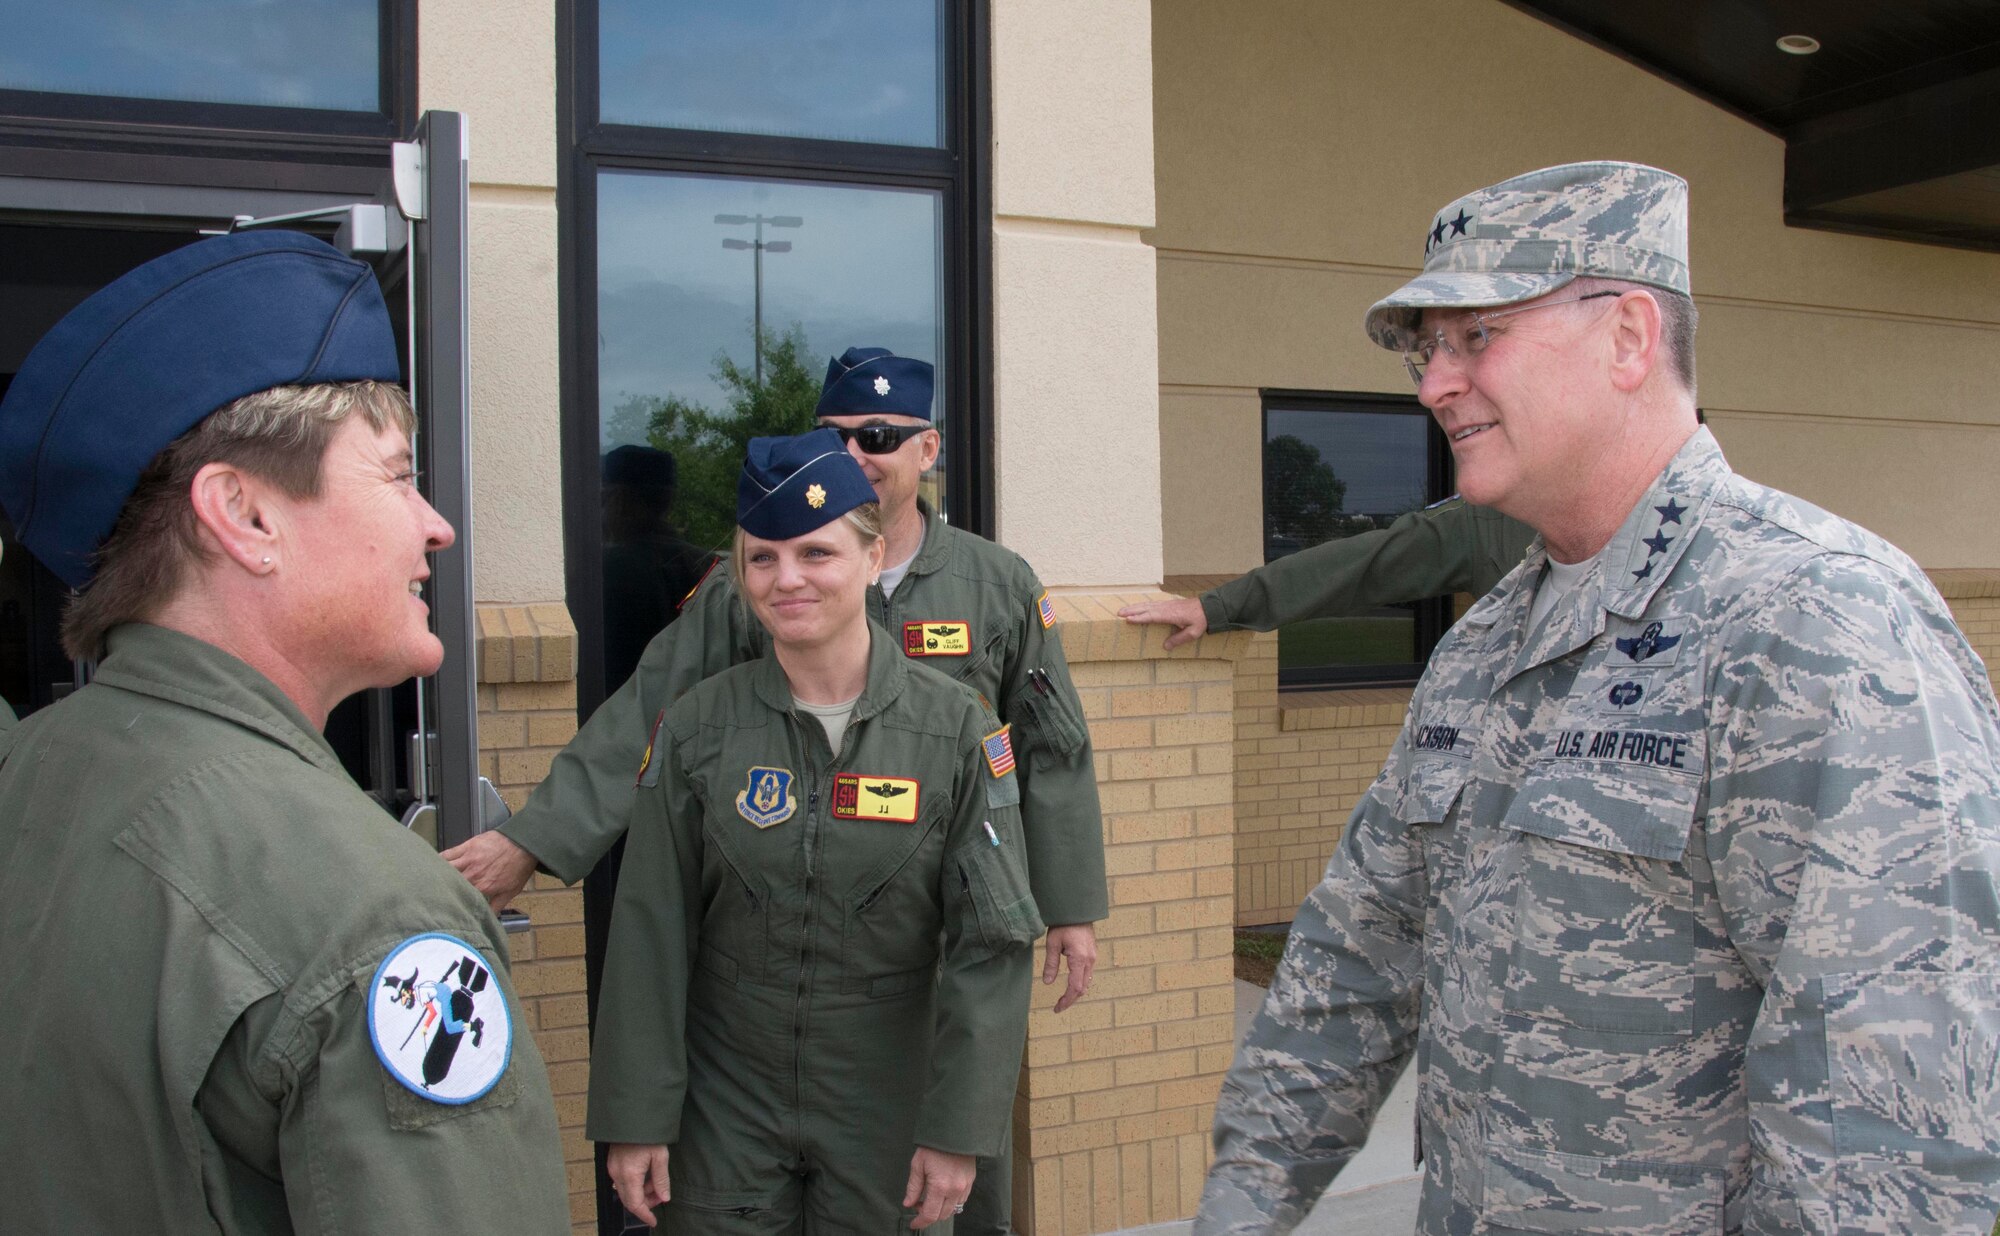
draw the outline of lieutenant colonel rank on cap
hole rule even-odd
[[[750,534],[769,541],[789,540],[821,527],[856,507],[879,500],[861,467],[846,450],[836,430],[818,429],[792,437],[764,437],[751,440],[738,486],[738,524]]]
[[[1425,308],[1483,309],[1512,304],[1553,292],[1581,276],[1628,281],[1691,296],[1688,262],[1688,186],[1682,178],[1650,166],[1620,162],[1584,162],[1542,169],[1473,192],[1449,204],[1431,220],[1423,242],[1424,273],[1369,309],[1365,329],[1377,345],[1402,352],[1412,347]]]
[[[230,235],[197,242],[149,262],[101,289],[56,325],[32,350],[0,404],[0,499],[21,543],[73,589],[86,587],[96,572],[93,556],[114,527],[141,474],[162,449],[214,412],[241,397],[279,386],[363,380],[398,381],[401,367],[387,310],[370,268],[314,238],[286,230]]]
[[[934,373],[930,363],[896,355],[880,347],[854,347],[830,361],[815,415],[819,417],[862,415],[898,415],[930,420],[932,416]]]

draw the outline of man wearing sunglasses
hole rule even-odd
[[[1097,956],[1093,922],[1108,912],[1101,818],[1089,738],[1046,592],[1022,558],[993,542],[949,526],[919,494],[919,483],[939,457],[940,437],[932,422],[933,367],[879,348],[852,348],[830,363],[816,412],[821,425],[838,430],[882,502],[887,564],[868,599],[870,617],[913,658],[974,687],[1011,729],[1032,893],[1048,929],[1042,981],[1052,985],[1067,966],[1067,983],[1053,1008],[1062,1013],[1086,993]],[[712,570],[682,604],[679,617],[651,641],[632,676],[591,716],[520,812],[503,825],[443,854],[498,908],[518,894],[538,866],[571,884],[586,875],[627,829],[635,774],[661,764],[646,758],[657,716],[687,689],[725,668],[763,655],[769,639],[736,598],[728,570]],[[973,1191],[955,1227],[960,1236],[1006,1233],[1012,1204],[1009,1162],[981,1159]]]
[[[1289,1232],[1358,1148],[1398,1073],[1415,1059],[1421,1232],[1989,1232],[2000,1196],[1992,1069],[2000,1054],[2000,711],[1982,665],[1918,565],[1857,526],[1734,474],[1696,412],[1685,181],[1648,166],[1597,162],[1546,169],[1466,195],[1426,222],[1423,273],[1367,313],[1369,337],[1401,356],[1450,441],[1463,494],[1538,531],[1525,559],[1459,621],[1434,653],[1383,771],[1352,814],[1327,874],[1297,915],[1285,957],[1217,1100],[1216,1155],[1194,1231],[1201,1236]]]

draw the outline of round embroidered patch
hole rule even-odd
[[[503,1075],[510,1061],[512,1024],[504,996],[478,949],[449,934],[426,933],[403,940],[383,959],[368,987],[370,1036],[378,1058],[393,1077],[412,1092],[438,1103],[458,1105],[473,1102],[487,1093]]]

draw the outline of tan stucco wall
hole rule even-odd
[[[467,114],[471,180],[469,225],[474,589],[478,602],[559,602],[564,596],[560,461],[554,10],[543,0],[426,0],[419,8],[419,97],[421,108],[458,110]]]
[[[2000,256],[1787,228],[1781,220],[1782,141],[1645,73],[1492,0],[1437,0],[1388,7],[1356,0],[1268,0],[1247,6],[1164,0],[1154,4],[1155,96],[1159,272],[1165,562],[1168,575],[1240,571],[1261,561],[1259,387],[1409,392],[1396,359],[1367,343],[1358,326],[1368,304],[1416,272],[1432,213],[1462,192],[1538,166],[1591,158],[1627,158],[1671,168],[1692,182],[1692,278],[1701,310],[1700,397],[1738,468],[1878,530],[1932,568],[2000,565],[2000,539],[1970,495],[2000,464],[2000,407],[1990,397],[2000,373]]]
[[[1110,586],[1158,583],[1161,567],[1155,258],[1139,233],[1154,222],[1150,14],[1145,0],[1012,0],[992,6],[995,478],[998,538],[1028,559],[1050,585]]]

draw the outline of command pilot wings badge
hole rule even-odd
[[[739,814],[760,829],[768,828],[789,819],[796,811],[797,801],[792,791],[793,773],[789,770],[755,765],[748,771],[746,789],[738,793],[735,800]]]
[[[853,773],[838,773],[833,781],[832,813],[835,818],[877,820],[901,823],[916,822],[921,797],[919,780],[904,778],[874,777]]]
[[[477,950],[456,936],[427,932],[404,940],[379,964],[367,988],[371,1042],[381,1063],[395,1080],[419,1096],[441,1104],[464,1105],[484,1096],[504,1074],[511,1057],[512,1021],[503,994]]]
[[[1635,662],[1643,662],[1673,649],[1681,640],[1682,636],[1663,634],[1663,623],[1655,621],[1648,624],[1638,637],[1620,638],[1615,641],[1617,649],[1628,656]]]

